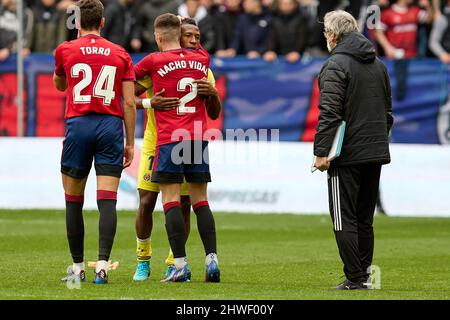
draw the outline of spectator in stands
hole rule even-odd
[[[36,0],[24,0],[24,5],[29,8],[33,8],[38,1]]]
[[[38,52],[49,53],[53,52],[55,48],[67,38],[66,15],[58,10],[56,0],[40,0],[33,8],[33,20],[34,24],[32,32],[31,43],[30,48],[32,52]]]
[[[16,0],[2,0],[0,8],[0,61],[6,60],[10,54],[17,52],[17,32],[19,28],[19,21],[16,12]],[[32,26],[33,15],[30,9],[24,7],[24,46],[22,53],[25,57],[30,52],[29,48]]]
[[[305,48],[307,32],[307,18],[304,17],[300,11],[297,0],[278,0],[278,15],[274,17],[271,30],[270,30],[267,51],[264,55],[264,59],[269,62],[276,60],[278,54],[284,55],[287,61],[291,63],[297,62],[300,58]]]
[[[382,7],[386,8],[390,6],[390,2],[392,1],[388,0],[376,0],[377,4]]]
[[[158,50],[154,34],[154,25],[155,18],[164,13],[170,13],[177,14],[178,8],[180,4],[178,0],[146,0],[139,9],[138,18],[135,31],[135,38],[142,41],[142,46],[141,51],[148,52],[152,52]]]
[[[327,55],[326,46],[326,42],[321,34],[323,28],[318,22],[318,10],[319,0],[298,0],[299,4],[300,10],[305,18],[307,18],[307,22],[308,36],[306,42],[306,51],[307,55],[314,56],[318,56]],[[322,42],[321,46],[315,45],[320,42]],[[325,47],[325,49],[319,49],[319,47]],[[316,34],[316,37],[313,35]]]
[[[139,35],[135,34],[136,30],[135,27],[137,19],[136,19],[138,8],[134,7],[135,0],[118,0],[114,2],[109,2],[105,9],[105,25],[102,31],[102,36],[111,41],[123,47],[129,52],[136,51],[136,52],[140,50],[142,46]]]
[[[380,18],[377,14],[388,8],[389,8],[390,4],[389,0],[366,0],[364,11],[364,15],[360,16],[358,22],[358,26],[361,33],[365,34],[375,47],[377,56],[384,56],[384,52],[382,47],[378,43],[376,39],[376,29],[379,28],[381,23]],[[374,10],[373,6],[377,6],[378,10]]]
[[[319,4],[319,1],[317,0],[298,0],[299,5],[301,10],[307,13],[308,15],[313,16],[317,16],[317,8]]]
[[[436,11],[434,6],[432,3],[435,0],[418,0],[417,3],[420,9],[426,11],[428,7],[430,7],[431,17],[429,22],[419,25],[418,34],[418,50],[417,57],[434,57],[428,45],[431,32],[433,19],[436,15]]]
[[[200,5],[204,7],[207,11],[209,16],[210,16],[214,17],[218,12],[219,8],[219,4],[215,2],[217,1],[211,0],[200,0]]]
[[[225,0],[224,5],[219,8],[219,12],[216,17],[216,50],[216,56],[223,57],[230,56],[230,47],[232,42],[234,38],[236,28],[239,17],[241,13],[241,0]]]
[[[69,12],[71,16],[73,11],[68,8],[74,5],[74,1],[72,0],[59,0],[57,3],[57,8],[60,13],[65,16],[65,17],[67,23],[67,19],[69,19]],[[67,29],[67,36],[65,40],[70,41],[76,39],[78,36],[78,30],[75,28],[69,28],[71,29]],[[105,5],[104,1],[101,2]]]
[[[433,15],[432,8],[428,0],[420,1],[425,10],[413,5],[413,0],[397,0],[388,8],[382,11],[381,16],[381,29],[375,30],[375,37],[383,49],[386,57],[390,59],[395,59],[394,67],[394,71],[396,78],[395,99],[401,102],[406,96],[407,91],[408,69],[408,60],[417,57],[418,47],[418,24],[431,22]]]
[[[421,10],[419,7],[412,5],[413,0],[398,0],[387,9],[382,12],[381,17],[381,25],[382,29],[376,31],[376,38],[379,44],[383,47],[386,57],[391,59],[408,58],[415,58],[417,55],[417,32],[419,23],[431,23],[433,16],[432,8],[428,0],[420,1],[425,10]]]
[[[265,11],[260,0],[243,0],[244,13],[240,17],[238,21],[235,33],[235,36],[231,46],[231,50],[228,49],[227,56],[232,57],[238,54],[246,54],[249,59],[255,59],[261,56],[265,51],[267,45],[268,37],[272,21],[272,16]]]
[[[279,1],[271,0],[262,0],[262,4],[265,9],[269,12],[274,14],[276,13],[278,8],[277,7],[277,2]]]
[[[446,5],[443,9],[442,13],[437,16],[434,22],[433,27],[430,38],[429,46],[431,51],[440,59],[442,63],[449,64],[450,62],[450,0],[446,0]]]
[[[362,8],[367,4],[369,0],[354,0],[350,1],[347,1],[348,4],[345,10],[354,16],[358,23],[358,19],[360,18],[361,11],[361,7]]]
[[[306,47],[307,47],[307,54],[311,56],[321,56],[328,55],[326,40],[323,36],[324,29],[323,24],[324,17],[327,12],[337,9],[341,8],[342,4],[342,0],[329,0],[325,1],[311,0],[299,0],[300,6],[301,11],[309,18],[308,27],[308,32],[309,34]]]
[[[211,53],[215,51],[216,43],[215,26],[215,22],[208,12],[206,8],[200,4],[200,0],[185,0],[183,4],[182,3],[178,9],[178,13],[180,16],[193,18],[196,21],[200,31],[201,37],[201,42],[204,49]]]

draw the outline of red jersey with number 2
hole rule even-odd
[[[121,47],[99,36],[89,34],[72,41],[63,43],[58,46],[55,52],[55,74],[59,76],[66,76],[68,83],[65,118],[70,118],[94,113],[114,115],[123,118],[123,110],[121,106],[122,86],[122,81],[134,81],[133,63],[128,53]]]
[[[184,140],[203,140],[204,133],[206,129],[206,110],[205,99],[198,96],[196,84],[192,82],[207,77],[210,61],[209,54],[203,49],[196,50],[177,49],[168,51],[153,53],[142,59],[135,67],[136,78],[139,79],[149,75],[153,83],[154,95],[164,89],[164,97],[180,97],[180,107],[169,111],[159,111],[155,110],[155,114],[157,130],[157,146]]]

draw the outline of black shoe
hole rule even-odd
[[[93,281],[93,283],[98,284],[107,284],[108,282],[108,277],[106,271],[102,269],[97,273],[95,273],[95,277]]]
[[[342,283],[340,284],[335,288],[338,290],[366,290],[369,288],[362,282],[353,282],[347,279]]]

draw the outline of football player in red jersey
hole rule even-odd
[[[152,168],[152,162],[155,157],[156,141],[157,134],[156,130],[155,109],[172,109],[179,106],[179,98],[164,97],[162,93],[154,95],[152,81],[148,76],[135,82],[136,108],[143,108],[141,96],[146,91],[147,98],[151,100],[151,108],[147,109],[147,120],[141,152],[138,180],[139,205],[136,217],[136,242],[137,262],[136,271],[133,277],[133,281],[144,281],[149,278],[151,271],[151,258],[152,254],[151,237],[153,222],[152,216],[160,190],[159,184],[151,182]],[[221,103],[215,85],[215,79],[213,73],[209,68],[208,79],[197,80],[197,94],[206,98],[206,105],[208,117],[214,120],[218,118],[221,108]],[[200,45],[200,31],[194,19],[182,17],[180,46],[187,49],[198,49]],[[190,215],[191,205],[186,182],[181,186],[181,204],[186,234],[186,242],[190,232]],[[170,274],[174,267],[174,258],[172,250],[169,250],[169,254],[165,262],[167,266],[166,275]]]
[[[168,111],[155,110],[157,133],[156,153],[153,165],[152,182],[159,183],[162,194],[162,199],[166,221],[166,228],[171,248],[173,252],[175,268],[163,281],[183,282],[190,281],[191,273],[186,260],[185,243],[186,235],[180,202],[180,189],[184,177],[187,182],[190,199],[197,217],[197,225],[204,247],[206,255],[206,281],[216,282],[221,281],[216,252],[216,236],[214,219],[207,200],[207,183],[211,181],[208,159],[208,143],[204,137],[206,126],[206,110],[205,99],[198,96],[196,81],[207,77],[210,60],[209,56],[205,50],[187,50],[180,47],[180,20],[174,14],[163,14],[155,20],[155,36],[160,52],[148,55],[135,66],[135,72],[138,80],[147,76],[151,78],[155,93],[164,90],[165,96],[180,98],[180,106]]]
[[[133,64],[129,55],[123,48],[108,41],[100,36],[100,30],[104,26],[103,5],[99,0],[80,0],[77,4],[80,12],[77,23],[79,30],[79,38],[73,41],[65,42],[58,46],[55,52],[55,63],[54,82],[58,90],[67,92],[66,111],[66,131],[62,154],[61,165],[62,178],[66,202],[66,224],[68,241],[74,265],[68,269],[68,276],[62,280],[74,280],[85,281],[84,248],[84,225],[82,211],[86,181],[94,158],[97,178],[97,202],[100,215],[99,224],[99,251],[95,274],[94,283],[101,284],[107,283],[108,263],[115,235],[117,222],[116,208],[118,187],[122,170],[132,163],[134,152],[134,139],[136,112],[134,97],[134,79]],[[123,122],[125,123],[126,142],[124,150]],[[122,108],[121,97],[124,103]]]
[[[396,0],[389,8],[384,10],[381,14],[381,30],[376,30],[376,36],[377,40],[384,49],[386,57],[392,59],[415,58],[417,55],[417,46],[418,24],[423,23],[431,23],[433,16],[432,7],[428,0],[423,0],[419,2],[423,5],[424,9],[414,6],[412,0]]]

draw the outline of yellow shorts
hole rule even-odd
[[[140,189],[159,193],[160,191],[159,184],[151,181],[152,169],[153,162],[155,155],[155,148],[149,148],[148,141],[144,139],[141,151],[141,156],[139,166],[138,181],[137,188]],[[185,180],[181,186],[181,195],[184,196],[188,195],[188,190],[186,181]]]

